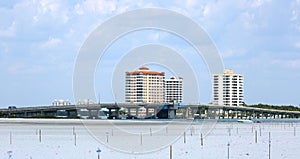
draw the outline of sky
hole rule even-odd
[[[190,18],[205,30],[215,44],[223,61],[224,67],[228,69],[232,69],[237,73],[244,74],[244,98],[246,104],[263,103],[281,105],[300,105],[300,86],[299,82],[300,76],[300,0],[289,1],[255,0],[199,1],[195,0],[177,1],[136,1],[74,0],[70,1],[52,0],[0,0],[0,107],[6,107],[10,105],[22,106],[49,105],[56,99],[65,99],[75,103],[72,86],[74,66],[79,51],[85,40],[95,28],[114,16],[132,10],[146,8],[162,8],[178,12]],[[115,100],[111,92],[111,83],[112,73],[120,58],[130,50],[144,44],[151,43],[163,44],[173,48],[179,52],[194,52],[191,48],[179,38],[174,35],[158,30],[142,30],[128,34],[115,41],[107,50],[105,54],[99,62],[95,75],[95,95],[100,97],[100,101],[111,102]],[[211,84],[209,71],[202,58],[188,55],[184,58],[191,64],[198,77],[200,103],[207,103],[211,101]]]

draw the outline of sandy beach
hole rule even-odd
[[[251,123],[225,122],[162,121],[119,120],[87,120],[63,119],[59,120],[55,119],[0,119],[0,159],[14,158],[35,159],[64,159],[68,158],[81,159],[98,159],[98,154],[101,159],[115,158],[130,159],[140,158],[144,159],[163,158],[181,159],[208,158],[218,159],[228,158],[266,158],[270,157],[275,159],[280,158],[285,158],[294,159],[299,158],[300,154],[298,150],[300,138],[300,123],[296,122],[273,122]],[[271,138],[269,143],[269,133]]]

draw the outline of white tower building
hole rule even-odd
[[[243,88],[244,83],[244,79],[242,74],[234,74],[233,70],[224,70],[224,74],[213,74],[213,102],[214,104],[230,106],[243,106],[244,102],[244,86]]]
[[[177,80],[175,77],[171,77],[170,79],[166,79],[165,82],[165,102],[168,103],[173,102],[174,100],[178,102],[178,103],[182,103],[183,99],[183,78],[179,77]]]

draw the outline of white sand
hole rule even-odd
[[[173,159],[193,159],[197,158],[212,159],[218,158],[223,159],[228,157],[228,148],[227,144],[230,143],[229,150],[229,156],[236,159],[245,158],[268,158],[269,142],[268,135],[271,131],[271,158],[281,158],[296,159],[300,158],[300,151],[298,150],[300,146],[300,123],[264,123],[246,124],[240,123],[202,123],[188,123],[178,122],[170,124],[169,122],[153,121],[144,122],[127,120],[128,121],[85,121],[85,127],[80,120],[64,120],[16,119],[0,119],[0,159],[5,159],[9,158],[9,153],[13,159],[97,159],[98,155],[96,151],[99,147],[102,152],[100,153],[101,159],[132,159],[136,158],[147,159],[160,158],[169,159],[169,146],[172,145],[172,152]],[[200,134],[203,133],[203,146],[200,145]],[[257,143],[255,143],[255,132],[257,132]],[[41,143],[39,137],[39,130],[41,130]],[[210,133],[205,135],[208,129],[211,129]],[[184,141],[184,131],[186,135],[185,144]],[[146,153],[148,148],[150,152]],[[74,126],[75,132],[72,131]]]

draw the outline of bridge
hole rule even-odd
[[[58,106],[45,106],[23,107],[16,108],[12,107],[4,109],[0,109],[0,117],[15,117],[22,118],[45,117],[64,117],[77,118],[100,119],[108,118],[109,119],[116,119],[125,118],[129,119],[134,118],[154,118],[152,119],[161,118],[172,119],[176,118],[185,119],[192,119],[196,118],[209,119],[240,118],[252,119],[267,118],[300,118],[300,111],[291,111],[268,109],[240,106],[225,106],[209,104],[192,104],[170,103],[165,103],[151,104],[147,103],[143,104],[127,103],[102,103],[100,104],[70,105]]]

